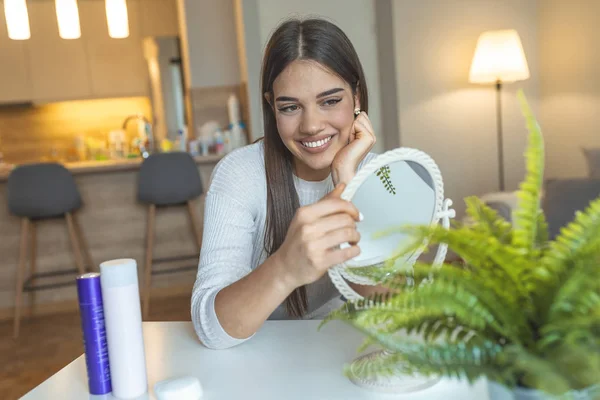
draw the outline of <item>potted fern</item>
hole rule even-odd
[[[527,173],[518,193],[519,203],[512,225],[476,197],[465,199],[470,223],[456,223],[448,230],[438,226],[410,226],[401,228],[415,238],[415,244],[404,248],[404,254],[425,243],[429,245],[444,243],[463,260],[435,269],[425,263],[416,263],[410,274],[395,266],[392,259],[382,268],[366,268],[356,271],[389,288],[390,292],[347,304],[330,314],[324,323],[334,319],[345,321],[367,335],[366,345],[375,344],[390,352],[371,364],[364,374],[416,373],[427,376],[460,377],[473,381],[483,376],[493,383],[489,387],[503,387],[512,391],[516,399],[600,398],[600,198],[596,199],[550,242],[543,212],[540,206],[544,164],[544,150],[542,134],[523,94],[518,95],[529,133],[529,143],[525,154]],[[420,340],[411,340],[407,333],[420,333]],[[407,282],[423,282],[411,286]]]

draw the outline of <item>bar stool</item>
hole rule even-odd
[[[161,153],[154,154],[145,159],[139,171],[138,184],[138,201],[148,205],[144,276],[142,299],[142,311],[144,319],[148,317],[152,275],[164,274],[196,269],[202,240],[202,233],[198,224],[193,201],[203,194],[203,188],[197,165],[194,160],[188,153],[179,152]],[[174,206],[186,206],[190,217],[191,229],[195,239],[198,254],[159,258],[153,258],[153,252],[155,229],[155,217],[157,207],[171,207]],[[196,259],[195,265],[187,267],[179,267],[155,271],[151,270],[154,264],[185,260]]]
[[[36,280],[40,279],[86,272],[81,250],[85,258],[85,264],[91,269],[93,264],[89,252],[88,247],[74,212],[80,208],[82,204],[81,198],[75,182],[70,172],[60,164],[52,163],[41,163],[21,166],[14,169],[9,176],[7,184],[7,194],[9,213],[21,218],[21,228],[19,258],[16,276],[16,284],[14,322],[14,337],[18,338],[20,326],[20,311],[23,291],[29,292],[32,307],[34,302],[34,291],[52,289],[75,284],[74,278],[64,282],[45,284],[37,284]],[[36,226],[39,221],[53,218],[65,218],[68,230],[69,237],[77,268],[62,270],[57,270],[41,273],[36,273]],[[31,246],[29,278],[23,283],[23,279],[26,272],[26,264],[29,234]]]

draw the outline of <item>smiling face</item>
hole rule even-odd
[[[275,114],[278,131],[283,142],[293,155],[296,175],[305,180],[323,180],[328,176],[332,162],[338,151],[348,144],[354,119],[353,109],[360,106],[358,99],[353,94],[350,85],[341,78],[314,61],[296,60],[289,64],[273,82],[273,97],[270,101]]]

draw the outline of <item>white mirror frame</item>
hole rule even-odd
[[[419,150],[405,147],[401,147],[386,152],[377,156],[359,170],[347,186],[341,196],[343,200],[351,201],[353,197],[364,181],[382,167],[389,164],[400,161],[409,161],[414,162],[424,167],[431,177],[434,185],[435,195],[434,210],[431,224],[436,225],[441,221],[443,227],[448,229],[450,225],[450,218],[454,218],[456,214],[454,209],[451,209],[452,203],[451,199],[444,199],[444,189],[441,173],[437,165],[429,155]],[[367,278],[350,273],[352,268],[344,264],[340,264],[329,269],[328,273],[333,283],[339,291],[347,300],[352,301],[364,298],[351,288],[347,281],[362,285],[377,285],[377,283]],[[433,262],[433,267],[440,267],[445,260],[447,249],[447,244],[440,244]],[[406,262],[406,268],[410,270],[427,245],[425,242],[421,248],[414,252]]]

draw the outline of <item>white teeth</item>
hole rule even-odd
[[[324,145],[328,142],[330,141],[331,137],[330,135],[330,137],[318,141],[306,142],[302,142],[302,144],[306,147],[313,148],[320,147]]]

